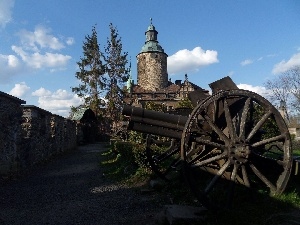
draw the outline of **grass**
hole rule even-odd
[[[293,221],[300,221],[300,175],[296,176],[292,174],[285,192],[280,195],[271,197],[268,193],[264,192],[259,193],[255,191],[251,192],[247,189],[239,186],[235,189],[234,204],[233,209],[227,209],[224,205],[220,210],[208,211],[205,221],[200,224],[207,225],[224,225],[228,224],[233,225],[266,225],[270,224],[274,225],[289,224],[293,224]],[[141,168],[132,161],[132,156],[127,153],[122,155],[122,152],[121,152],[110,149],[102,155],[104,159],[101,164],[105,169],[105,175],[118,182],[124,182],[129,185],[135,186],[137,184],[147,184],[149,180],[155,176],[155,175],[145,168]],[[161,197],[162,204],[170,204],[170,202],[165,203],[166,196],[173,201],[174,204],[191,205],[199,205],[194,194],[190,191],[189,187],[181,175],[164,186],[158,193]],[[298,150],[293,152],[300,155],[300,151]]]
[[[300,150],[293,150],[293,155],[296,156],[300,156]]]

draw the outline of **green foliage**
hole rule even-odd
[[[122,142],[114,141],[116,142],[111,142],[111,144],[110,149],[106,152],[102,154],[106,159],[102,161],[101,162],[102,166],[105,166],[106,170],[105,175],[120,181],[123,181],[130,177],[137,167],[132,156],[132,146],[130,142]]]
[[[177,108],[188,108],[193,109],[194,107],[192,103],[188,98],[183,98],[185,99],[180,100],[177,105]]]
[[[262,127],[261,130],[263,131],[262,136],[263,139],[274,137],[280,134],[280,131],[278,126],[274,117],[269,117],[265,122]],[[261,105],[255,104],[253,106],[254,110],[253,115],[253,121],[256,121],[252,124],[254,125],[263,117],[266,112],[266,108],[265,110]],[[248,116],[250,116],[249,114]]]
[[[79,62],[77,62],[79,69],[75,76],[79,80],[80,84],[76,87],[72,87],[72,91],[78,95],[84,101],[83,106],[90,108],[95,112],[97,118],[101,118],[104,116],[109,120],[114,123],[112,127],[115,128],[121,118],[121,108],[123,104],[123,87],[128,78],[128,69],[126,69],[127,59],[128,52],[122,52],[122,43],[117,30],[112,24],[109,25],[110,31],[110,35],[107,41],[107,45],[104,52],[101,52],[95,27],[92,28],[92,34],[85,36],[85,40],[83,44],[83,57],[81,57]],[[105,115],[102,115],[104,111],[100,109],[103,107],[100,97],[105,94],[108,101],[106,106]],[[79,107],[73,107],[71,114]]]
[[[147,162],[146,164],[145,159],[146,161],[144,152],[145,151],[145,147],[143,144],[139,144],[130,142],[117,141],[114,143],[114,147],[113,147],[116,153],[120,154],[123,161],[124,161],[129,165],[133,165],[137,167],[138,168],[147,168]]]
[[[292,140],[292,145],[293,155],[296,156],[300,156],[300,142],[295,140],[293,142]]]
[[[133,131],[129,131],[129,138],[128,138],[130,142],[135,143],[142,143],[144,141],[143,134],[139,132]]]
[[[105,165],[108,171],[106,171],[107,175],[111,176],[111,177],[121,181],[128,181],[132,178],[136,178],[137,177],[144,176],[150,172],[149,167],[147,164],[145,154],[144,155],[145,145],[129,142],[116,141],[112,143],[110,150],[106,154],[107,160],[101,162],[102,165]]]
[[[105,55],[104,59],[106,63],[105,67],[107,75],[107,84],[106,82],[107,92],[106,97],[108,100],[107,108],[106,112],[110,119],[116,124],[120,121],[121,117],[121,110],[123,103],[123,94],[124,96],[123,89],[124,84],[128,79],[129,75],[129,71],[126,67],[127,62],[127,58],[128,52],[122,52],[122,43],[117,30],[112,24],[109,25],[110,31],[110,37],[107,41],[107,46],[105,49]]]
[[[92,35],[85,36],[85,40],[83,44],[83,57],[81,57],[79,62],[77,62],[79,69],[75,76],[81,83],[76,87],[72,87],[72,92],[76,93],[78,96],[84,100],[84,106],[91,108],[95,113],[97,117],[100,112],[99,108],[100,102],[100,96],[105,86],[105,76],[104,78],[105,71],[105,67],[103,63],[103,57],[98,43],[97,36],[96,28],[94,26],[92,29]]]
[[[125,159],[126,162],[130,164],[135,164],[135,162],[133,152],[133,147],[132,143],[128,142],[116,141],[114,144],[114,149],[117,153],[121,155],[123,159]]]
[[[150,102],[146,102],[145,107],[145,109],[157,111],[162,112],[166,112],[167,109],[165,105],[156,103],[152,101],[148,101]]]
[[[290,192],[288,192],[286,193],[281,195],[275,196],[276,199],[284,203],[290,204],[295,206],[298,207],[300,206],[300,197],[299,193],[296,193],[298,192],[294,190]]]
[[[146,160],[145,149],[145,145],[141,144],[134,143],[133,146],[132,151],[134,158],[135,163],[138,165],[139,169],[144,171],[145,172],[149,171],[149,166]]]

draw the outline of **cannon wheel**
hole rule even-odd
[[[180,145],[178,140],[173,139],[169,141],[165,141],[157,140],[151,135],[147,135],[146,144],[146,156],[152,170],[157,176],[166,181],[169,181],[170,179],[169,175],[171,171],[177,171],[180,163],[181,162],[180,157]]]
[[[291,141],[288,129],[282,117],[275,107],[258,94],[249,91],[237,90],[221,91],[209,97],[199,104],[194,110],[186,123],[181,142],[181,157],[184,162],[185,174],[191,188],[195,193],[201,203],[208,208],[223,207],[230,207],[239,203],[234,196],[240,189],[245,190],[255,190],[263,193],[267,192],[271,194],[279,194],[283,192],[288,182],[291,171],[292,164]]]

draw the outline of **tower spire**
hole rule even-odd
[[[132,77],[131,62],[131,56],[130,58],[129,73],[129,77],[127,81],[127,89],[131,94],[132,84]]]
[[[137,78],[137,83],[146,90],[156,91],[164,88],[168,85],[167,62],[167,55],[164,50],[160,45],[157,39],[157,35],[158,33],[155,27],[152,23],[152,18],[150,18],[150,25],[145,33],[146,37],[146,41],[140,52],[137,56],[137,60],[138,62],[137,67],[138,71]]]

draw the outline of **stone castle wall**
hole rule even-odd
[[[72,121],[39,108],[35,106],[20,106],[26,102],[6,94],[0,91],[0,175],[8,175],[17,173],[23,170],[29,169],[33,166],[46,160],[57,154],[70,150],[75,149],[77,145],[76,128],[76,124]]]
[[[137,76],[138,80],[137,81],[138,85],[139,85],[146,90],[155,91],[167,87],[168,82],[167,65],[167,55],[163,53],[151,52],[147,52],[143,53],[140,53],[137,57],[137,64],[138,72],[137,70],[138,75]]]

